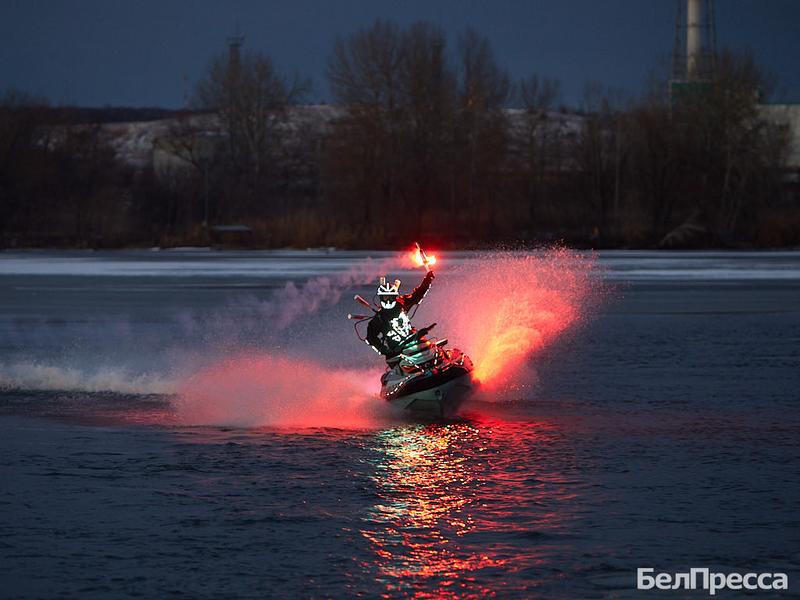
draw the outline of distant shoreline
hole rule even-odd
[[[315,252],[389,252],[402,250],[403,245],[360,247],[361,246],[339,247],[319,245],[305,246],[285,245],[281,246],[188,245],[156,246],[138,245],[89,247],[83,246],[32,246],[0,247],[0,253],[25,252],[72,252],[76,251],[97,252],[149,251],[156,252],[223,252],[227,251],[246,252],[280,251]],[[454,246],[437,244],[436,248],[442,251],[457,252],[474,252],[500,250],[525,251],[562,245],[575,250],[600,252],[607,251],[621,251],[671,253],[712,252],[800,252],[800,246],[703,246],[680,248],[661,248],[653,246],[596,246],[555,242],[535,242],[515,241],[490,244]]]

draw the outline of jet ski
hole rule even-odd
[[[457,348],[446,348],[447,339],[429,340],[424,337],[435,324],[410,334],[401,344],[400,352],[387,360],[387,369],[381,378],[381,397],[393,406],[421,417],[430,418],[452,418],[475,386],[472,375],[473,367],[471,359]]]
[[[452,418],[477,384],[473,377],[473,364],[470,358],[457,348],[447,348],[447,339],[426,339],[426,334],[435,327],[435,323],[429,326],[413,332],[400,342],[396,353],[387,359],[387,368],[381,377],[381,387],[380,396],[392,406],[415,416],[423,418]],[[371,317],[358,315],[348,315],[348,318],[362,322]],[[368,304],[359,296],[355,298],[363,304]],[[356,326],[356,334],[362,339]]]
[[[426,268],[426,279],[409,294],[399,295],[400,279],[388,284],[385,276],[381,277],[376,295],[378,302],[374,305],[359,295],[354,296],[355,300],[371,311],[371,315],[347,315],[348,319],[355,321],[354,327],[357,337],[386,359],[387,368],[381,378],[381,397],[393,406],[420,417],[435,418],[451,418],[478,382],[473,380],[473,364],[469,357],[456,348],[447,348],[447,339],[429,340],[425,336],[436,324],[417,330],[412,327],[410,320],[430,287],[433,277],[431,266],[436,263],[436,257],[425,253],[419,243],[415,243],[415,251],[411,255],[413,262]],[[362,336],[358,326],[367,322],[366,336]],[[411,308],[411,316],[405,312]]]

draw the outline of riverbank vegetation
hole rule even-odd
[[[750,56],[721,53],[714,77],[676,98],[665,81],[656,82],[636,99],[624,98],[598,84],[588,85],[580,108],[562,107],[558,82],[535,75],[514,82],[496,58],[486,37],[468,30],[451,42],[437,25],[418,23],[405,28],[381,21],[340,38],[331,50],[327,76],[334,104],[314,107],[304,105],[311,82],[281,74],[267,55],[238,49],[216,57],[196,86],[192,110],[126,109],[91,110],[48,106],[46,100],[8,91],[0,102],[0,247],[107,247],[229,244],[259,247],[298,246],[391,247],[419,238],[442,247],[476,247],[504,242],[564,242],[593,247],[772,247],[800,244],[800,203],[796,173],[786,168],[791,139],[786,125],[767,119],[758,108],[772,87]],[[143,160],[132,160],[114,137],[125,134],[119,120],[152,129]]]

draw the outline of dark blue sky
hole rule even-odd
[[[561,79],[565,103],[578,104],[586,81],[596,81],[635,94],[642,89],[649,71],[668,62],[673,43],[676,0],[437,0],[293,0],[289,1],[245,0],[232,1],[208,0],[0,0],[0,90],[14,87],[48,97],[53,103],[179,107],[182,103],[183,76],[194,83],[212,55],[225,49],[225,41],[237,25],[246,38],[245,47],[268,53],[282,70],[311,78],[315,86],[312,101],[330,100],[324,68],[336,36],[346,34],[380,17],[392,19],[402,25],[425,19],[443,26],[454,41],[456,34],[469,26],[489,37],[499,61],[515,78],[533,73]],[[775,74],[784,91],[783,99],[800,101],[800,0],[716,0],[718,46],[752,50],[760,63]]]

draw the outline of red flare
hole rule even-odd
[[[437,262],[436,256],[431,254],[425,253],[418,246],[409,253],[410,261],[416,266],[427,266],[435,265]]]

